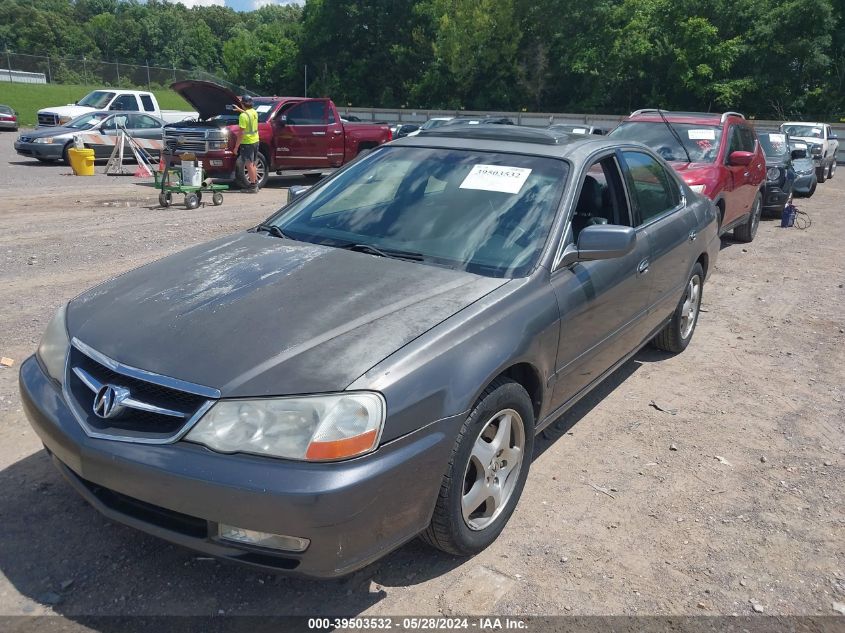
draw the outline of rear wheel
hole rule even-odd
[[[831,163],[829,167],[827,175],[827,179],[832,179],[834,176],[836,169],[837,164],[835,158]]]
[[[652,344],[659,349],[673,353],[680,353],[688,346],[694,332],[699,314],[702,296],[704,273],[700,263],[696,263],[690,276],[682,298],[670,321],[658,335],[653,339]]]
[[[756,196],[747,222],[739,226],[734,229],[734,236],[736,240],[743,242],[752,242],[759,226],[762,206],[762,196],[759,191]]]
[[[159,195],[159,205],[166,208],[171,206],[172,202],[172,192],[160,192]]]
[[[238,186],[243,189],[248,189],[254,186],[249,179],[246,164],[242,157],[239,157],[236,162],[235,179]],[[256,160],[257,183],[256,184],[259,189],[265,185],[268,178],[268,163],[266,158],[262,152],[258,152]]]
[[[420,537],[433,547],[454,555],[469,556],[482,551],[498,537],[514,510],[524,487],[532,457],[534,436],[534,418],[532,401],[522,386],[508,379],[497,379],[484,392],[464,423],[457,438],[447,470],[444,476],[430,525]]]
[[[827,170],[823,167],[819,167],[816,171],[817,177],[817,182],[821,184],[825,182],[826,178],[826,174]]]
[[[222,204],[223,202],[223,197],[222,193],[218,192],[215,192],[212,197],[212,199],[213,205],[218,206]]]
[[[188,209],[194,209],[198,207],[200,202],[197,194],[193,193],[189,193],[185,195],[185,207]]]

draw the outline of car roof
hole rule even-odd
[[[559,131],[523,126],[500,126],[456,125],[423,130],[413,137],[405,137],[392,142],[391,146],[406,146],[431,147],[527,154],[563,158],[567,158],[577,154],[586,154],[605,148],[615,148],[623,145],[646,147],[639,143],[623,142],[605,137],[568,133]]]
[[[802,125],[816,127],[820,127],[827,124],[819,122],[795,121],[786,121],[781,124],[781,126],[786,125]]]
[[[728,120],[737,120],[744,121],[745,119],[737,113],[715,113],[693,112],[683,112],[662,110],[662,113],[666,120],[672,123],[687,123],[695,125],[709,125],[718,126],[722,125],[722,118],[724,117]],[[649,110],[641,112],[639,111],[633,113],[622,122],[654,122],[659,123],[664,120],[656,110]]]

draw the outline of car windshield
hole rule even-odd
[[[402,253],[413,259],[492,277],[523,277],[532,270],[545,243],[562,194],[568,168],[565,162],[550,158],[465,150],[385,146],[328,181],[311,194],[287,207],[269,221],[292,239],[341,247],[357,246],[374,247],[387,254]]]
[[[823,138],[823,132],[821,127],[810,125],[783,125],[782,128],[783,132],[792,136],[810,138]]]
[[[104,108],[109,104],[115,95],[115,92],[99,91],[95,91],[90,93],[76,103],[79,105],[99,109]]]
[[[420,126],[420,130],[426,130],[438,127],[443,125],[449,122],[449,119],[430,119]]]
[[[80,116],[67,123],[65,127],[76,129],[88,129],[96,125],[111,115],[104,113],[88,113]]]
[[[255,98],[253,106],[258,114],[258,119],[260,123],[266,122],[272,113],[276,102],[271,100],[264,101]],[[228,124],[234,125],[238,123],[239,112],[234,111],[212,117],[210,120],[217,121],[224,121]]]
[[[631,121],[620,124],[609,136],[619,140],[639,141],[650,147],[667,161],[688,161],[687,156],[680,144],[664,122]],[[711,163],[715,161],[718,152],[722,131],[721,127],[704,125],[670,122],[686,149],[692,162]]]
[[[787,143],[786,135],[781,133],[759,133],[758,137],[766,156],[779,158],[786,156],[789,152],[789,147]]]

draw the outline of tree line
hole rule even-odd
[[[836,120],[845,115],[845,0],[491,0],[307,0],[303,6],[270,4],[249,13],[220,6],[186,6],[155,0],[0,0],[0,45],[15,52],[78,57],[206,70],[263,94],[303,94],[307,65],[309,95],[330,95],[339,105],[393,107],[622,113],[638,107],[657,106],[669,109],[712,110],[737,109],[759,117],[813,116]]]

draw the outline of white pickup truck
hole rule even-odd
[[[818,182],[823,183],[827,179],[833,178],[837,166],[838,137],[829,124],[813,122],[784,122],[780,127],[781,131],[789,135],[792,140],[799,140],[804,142],[808,145],[810,157],[814,162]]]
[[[75,103],[61,106],[43,108],[37,112],[38,127],[46,127],[63,125],[73,119],[83,114],[98,111],[110,110],[121,111],[135,111],[144,112],[162,119],[166,122],[173,123],[188,119],[197,117],[197,112],[169,110],[161,110],[154,94],[150,92],[104,88],[93,91]]]

